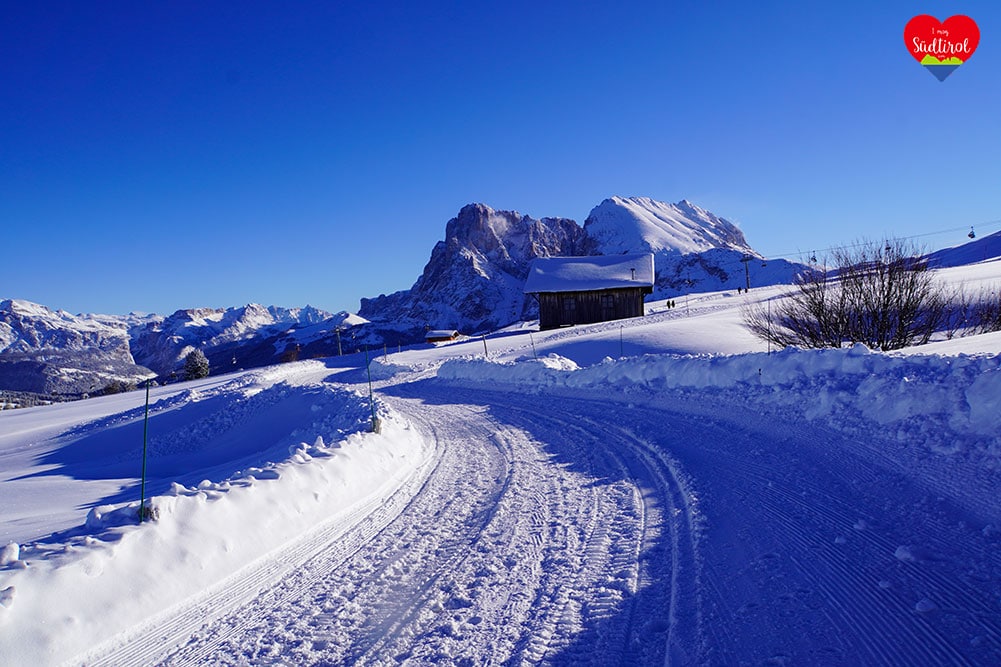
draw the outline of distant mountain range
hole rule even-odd
[[[536,302],[522,291],[533,258],[653,252],[655,260],[655,301],[694,292],[791,283],[804,264],[764,258],[752,248],[737,225],[685,200],[671,205],[644,197],[610,197],[594,207],[582,225],[569,218],[534,218],[514,211],[496,210],[483,204],[469,204],[445,225],[445,238],[434,246],[425,269],[410,289],[362,300],[358,316],[345,312],[333,314],[312,307],[284,308],[252,304],[238,308],[181,310],[169,315],[73,315],[21,300],[0,300],[0,390],[69,395],[98,392],[113,382],[133,383],[154,374],[164,381],[177,376],[188,352],[200,348],[207,356],[214,373],[298,359],[318,357],[422,341],[426,329],[455,329],[469,334],[489,331],[538,316]],[[1001,233],[931,255],[936,265],[953,265],[1001,255]]]
[[[512,211],[495,210],[483,204],[469,204],[447,223],[445,239],[435,246],[421,276],[410,289],[361,301],[360,315],[371,321],[405,330],[452,328],[469,333],[487,331],[537,317],[537,304],[522,292],[530,261],[537,257],[622,254],[648,251],[655,255],[656,283],[653,299],[663,299],[694,291],[706,291],[746,286],[749,278],[752,286],[790,282],[803,265],[779,259],[767,262],[749,246],[742,232],[734,224],[684,200],[673,205],[642,197],[611,197],[594,208],[582,226],[569,218],[535,218]],[[741,262],[746,257],[754,258],[755,262]]]
[[[134,383],[152,375],[168,378],[182,367],[185,356],[193,349],[202,349],[216,370],[264,365],[278,360],[283,350],[267,344],[293,329],[328,322],[333,326],[339,323],[337,316],[311,307],[288,309],[251,304],[240,308],[180,310],[169,316],[132,314],[127,316],[93,315],[74,315],[25,301],[8,299],[0,302],[0,389],[45,394],[78,394],[99,392],[113,382]]]

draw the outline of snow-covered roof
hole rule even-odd
[[[450,338],[458,336],[458,330],[431,330],[426,333],[426,339],[437,338]]]
[[[654,283],[654,265],[652,253],[598,256],[537,258],[532,261],[524,288],[525,293],[584,291],[635,287],[652,287]]]

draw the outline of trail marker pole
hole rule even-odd
[[[623,332],[623,325],[620,325],[620,357],[621,359],[624,355]]]
[[[149,401],[151,378],[148,378],[146,382],[145,403],[145,410],[143,434],[142,471],[141,476],[141,500],[139,514],[139,523],[142,524],[146,517],[145,498],[146,465],[147,457],[148,424],[149,406]]]
[[[371,416],[371,432],[376,433],[380,432],[380,428],[376,414],[374,404],[373,392],[368,345],[365,346],[366,358],[366,366],[368,378],[368,382]]]
[[[484,335],[483,333],[482,338],[484,349],[484,354],[486,359],[488,359],[488,353],[486,340],[485,333]]]
[[[533,355],[536,360],[538,359],[537,353],[536,350],[534,343],[534,337],[533,337],[531,332],[529,332],[530,340],[533,351]]]

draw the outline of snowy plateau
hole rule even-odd
[[[743,309],[780,299],[789,287],[778,282],[737,294],[738,282],[667,297],[667,281],[639,318],[540,332],[530,319],[454,342],[390,349],[368,362],[363,352],[298,361],[152,388],[143,484],[145,394],[137,392],[0,412],[0,665],[999,665],[1001,655],[1001,332],[959,337],[887,354],[864,348],[774,351],[743,328]],[[1001,285],[998,235],[935,254],[937,279],[976,290]],[[671,232],[664,214],[637,232],[655,254],[658,269],[698,252],[748,252],[728,225],[702,225],[706,236],[687,236],[691,249],[656,249]],[[595,240],[606,218],[592,215],[590,241],[562,222],[561,249]],[[294,330],[303,346],[322,335],[313,323]],[[512,246],[502,244],[483,254],[496,267]],[[137,523],[142,493],[156,520]]]

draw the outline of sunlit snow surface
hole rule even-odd
[[[1001,333],[955,339],[888,355],[857,348],[821,351],[771,350],[741,327],[742,308],[781,295],[776,286],[743,294],[720,292],[649,304],[647,317],[539,333],[530,323],[480,338],[407,350],[377,359],[370,367],[381,433],[367,433],[372,418],[364,360],[355,356],[291,364],[152,390],[145,488],[159,519],[138,527],[144,392],[0,413],[0,664],[666,664],[1001,664]],[[941,270],[945,279],[977,288],[1001,283],[1001,262]]]

